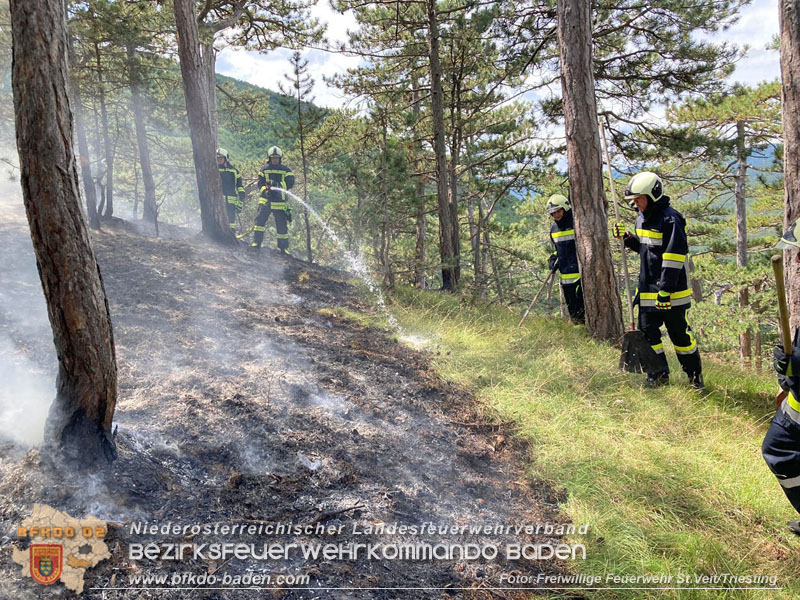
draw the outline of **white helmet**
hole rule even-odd
[[[217,148],[216,152],[217,156],[221,156],[225,158],[226,160],[229,158],[229,154],[227,150],[223,148]]]
[[[633,176],[629,182],[624,195],[631,205],[635,207],[633,199],[641,195],[645,195],[653,203],[657,202],[663,195],[663,183],[659,176],[653,172],[643,171]]]
[[[271,146],[268,151],[268,157],[277,156],[282,158],[283,153],[281,149],[277,146]]]

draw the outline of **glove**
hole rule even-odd
[[[776,346],[773,351],[773,358],[774,356],[773,366],[778,375],[791,377],[793,374],[791,355],[785,353],[782,346]]]
[[[287,205],[284,210],[286,215],[287,222],[290,223],[292,222],[292,209],[287,203]]]
[[[548,257],[548,266],[551,273],[556,271],[558,267],[558,257],[556,253],[553,254]]]
[[[623,238],[626,234],[626,228],[625,223],[619,222],[614,224],[612,230],[612,234],[614,238]]]
[[[670,297],[670,293],[663,290],[659,290],[656,301],[656,308],[659,310],[668,310],[672,309]]]

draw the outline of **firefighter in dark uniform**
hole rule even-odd
[[[669,368],[664,351],[660,328],[663,323],[675,348],[678,359],[692,386],[700,391],[704,389],[701,361],[696,341],[685,315],[691,303],[687,264],[688,244],[685,231],[685,218],[670,205],[670,198],[664,194],[662,181],[654,172],[640,172],[631,179],[625,192],[625,198],[638,212],[634,233],[626,232],[624,223],[614,224],[613,237],[624,237],[625,246],[640,254],[639,286],[636,300],[639,304],[639,325],[653,349],[660,357],[662,368],[647,375],[645,387],[655,387],[669,384]]]
[[[584,323],[585,319],[584,301],[581,287],[579,267],[576,248],[573,215],[569,201],[564,195],[556,194],[550,197],[547,204],[547,211],[552,217],[554,221],[550,231],[550,237],[556,251],[549,257],[549,270],[554,273],[558,270],[560,275],[560,281],[571,320],[576,323]]]
[[[226,202],[226,209],[231,229],[235,232],[237,215],[241,212],[245,198],[245,191],[243,185],[241,176],[237,168],[230,163],[228,151],[223,148],[218,148],[216,152],[218,167],[221,179],[222,187],[222,192]]]
[[[268,158],[261,170],[258,180],[260,191],[259,208],[256,216],[252,248],[259,249],[262,245],[266,223],[271,213],[275,217],[277,245],[282,254],[286,254],[289,244],[288,223],[292,221],[291,208],[287,202],[286,194],[281,191],[293,188],[295,178],[291,169],[287,166],[282,164],[282,150],[276,146],[271,146],[268,152]]]
[[[798,331],[796,329],[791,354],[785,354],[783,346],[777,346],[774,350],[774,367],[778,374],[779,385],[787,393],[771,423],[762,445],[762,454],[768,466],[778,480],[786,496],[796,511],[800,513],[800,348],[798,344]],[[777,247],[789,251],[793,260],[800,262],[800,222],[794,222],[783,236]],[[796,520],[788,523],[789,528],[796,534],[800,535],[800,522]]]

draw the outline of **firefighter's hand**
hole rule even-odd
[[[553,254],[548,257],[548,266],[551,273],[554,273],[558,268],[558,257],[556,253]]]
[[[791,355],[786,354],[782,346],[776,346],[773,351],[773,367],[778,374],[782,376],[793,376],[793,371],[792,366]]]
[[[292,211],[291,207],[287,205],[285,209],[284,209],[286,216],[287,222],[290,223],[292,222]]]
[[[612,230],[612,234],[614,238],[621,238],[625,237],[626,233],[626,227],[624,222],[618,222],[613,225]]]
[[[656,308],[659,310],[668,310],[672,309],[670,297],[670,293],[663,290],[659,290],[656,301]]]

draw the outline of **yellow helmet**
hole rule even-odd
[[[547,203],[546,209],[549,214],[553,214],[559,210],[559,209],[563,209],[565,212],[571,210],[570,202],[566,197],[560,194],[555,194],[550,196]]]
[[[659,176],[652,172],[646,171],[638,173],[631,178],[625,191],[625,198],[631,206],[635,207],[633,200],[638,196],[643,195],[647,196],[651,202],[657,202],[663,195],[663,183]]]

